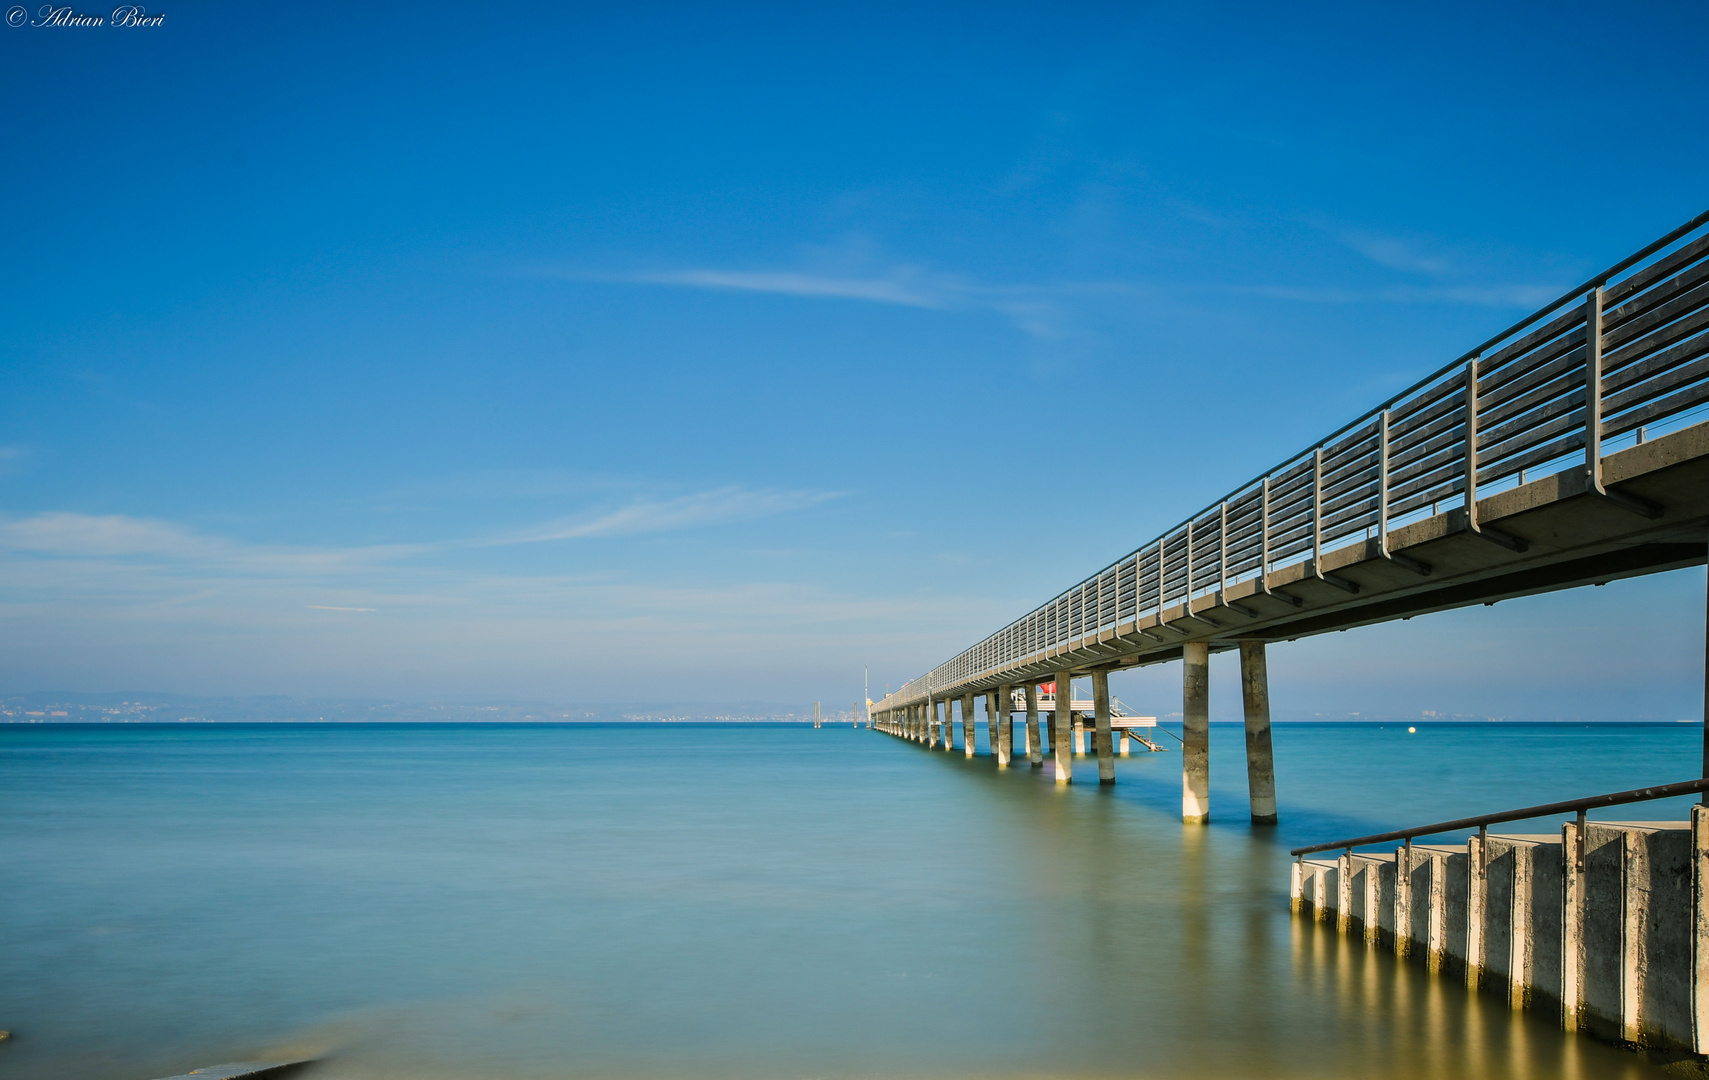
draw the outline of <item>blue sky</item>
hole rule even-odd
[[[1709,204],[1709,72],[1702,5],[1539,5],[713,6],[292,6],[287,9],[187,3],[149,29],[0,27],[5,226],[0,232],[0,691],[160,689],[191,693],[685,701],[852,701],[864,662],[880,690],[927,668]],[[1277,712],[1691,717],[1701,708],[1702,570],[1277,647]],[[1128,683],[1168,712],[1166,668]],[[1593,655],[1584,626],[1631,630]]]

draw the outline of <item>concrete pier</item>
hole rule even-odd
[[[1000,768],[1010,765],[1012,750],[1012,734],[1010,726],[1011,687],[1004,685],[987,694],[988,721],[993,752]]]
[[[1208,783],[1209,771],[1208,645],[1203,642],[1188,641],[1183,644],[1183,791],[1182,814],[1183,822],[1189,824],[1206,824],[1210,820]]]
[[[1055,675],[1055,707],[1052,724],[1055,779],[1058,784],[1072,783],[1074,748],[1072,744],[1071,689],[1071,674],[1065,670]]]
[[[1276,799],[1265,642],[1259,641],[1241,641],[1239,650],[1240,654],[1250,812],[1253,824],[1276,824],[1278,820]]]
[[[1584,822],[1581,864],[1579,822],[1566,821],[1558,835],[1472,835],[1462,844],[1406,844],[1389,856],[1345,853],[1335,860],[1307,859],[1294,864],[1291,894],[1296,912],[1410,959],[1481,992],[1499,995],[1511,1008],[1536,1011],[1559,1021],[1564,1029],[1663,1055],[1709,1055],[1709,839],[1709,809],[1698,804],[1685,822]]]
[[[975,696],[970,692],[961,698],[961,715],[965,757],[973,757],[976,751]]]
[[[1095,735],[1100,785],[1115,784],[1115,768],[1111,721],[1111,709],[1107,670],[1096,670],[1092,674],[1095,721]]]
[[[1029,681],[1026,686],[1026,707],[1027,711],[1025,724],[1028,760],[1032,768],[1040,768],[1043,764],[1043,752],[1040,734],[1038,683]]]

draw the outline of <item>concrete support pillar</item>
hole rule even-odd
[[[1183,644],[1183,789],[1182,815],[1184,824],[1207,824],[1209,819],[1208,684],[1208,643],[1201,641],[1190,641]]]
[[[1693,943],[1690,979],[1690,1006],[1693,1031],[1692,1050],[1699,1055],[1709,1055],[1709,807],[1700,805],[1693,808],[1690,821],[1692,861],[1691,877],[1693,881],[1691,934]]]
[[[1563,1029],[1574,1032],[1578,1029],[1583,998],[1582,973],[1582,950],[1584,923],[1584,876],[1581,858],[1582,827],[1577,822],[1567,822],[1562,828],[1563,866],[1563,903],[1561,996]]]
[[[1083,756],[1086,752],[1084,721],[1082,717],[1076,716],[1073,722],[1073,748],[1075,756]]]
[[[1395,886],[1393,902],[1393,941],[1396,957],[1403,959],[1409,957],[1413,938],[1412,929],[1412,891],[1413,869],[1412,845],[1408,842],[1395,851]]]
[[[1254,824],[1276,824],[1278,820],[1275,792],[1270,710],[1267,680],[1266,646],[1263,641],[1241,641],[1240,652],[1248,780],[1251,819]]]
[[[1040,737],[1038,691],[1038,684],[1030,681],[1026,687],[1026,703],[1027,709],[1026,726],[1027,752],[1031,767],[1038,768],[1043,765],[1043,751]]]
[[[1488,909],[1488,850],[1487,827],[1478,836],[1468,838],[1465,937],[1465,973],[1467,989],[1477,991],[1483,985],[1487,956],[1486,929]]]
[[[1121,729],[1119,736],[1119,756],[1129,756],[1130,752],[1129,743],[1129,733],[1127,729]]]
[[[999,767],[1007,767],[1010,763],[1012,744],[1008,721],[1010,698],[1010,687],[1002,686],[988,693],[987,698],[987,711],[991,742]]]
[[[965,756],[970,757],[974,756],[976,748],[975,699],[973,694],[969,693],[961,699],[962,719],[962,729],[965,746]]]
[[[1111,710],[1107,671],[1095,671],[1092,675],[1099,778],[1100,785],[1115,784],[1115,768],[1111,721]]]
[[[1063,670],[1055,675],[1055,707],[1053,721],[1055,779],[1058,784],[1072,783],[1073,747],[1071,743],[1071,674]]]

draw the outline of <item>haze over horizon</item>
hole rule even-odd
[[[9,115],[0,188],[11,211],[1,238],[0,695],[133,690],[233,698],[714,702],[852,702],[869,664],[874,696],[925,670],[1709,205],[1702,6],[1651,4],[1609,21],[1588,4],[1377,10],[1354,5],[993,8],[539,8],[522,20],[307,4],[279,13],[186,2],[155,29],[0,28]],[[1705,581],[1700,568],[1276,645],[1269,660],[1277,720],[1361,714],[1665,720],[1701,717]],[[1179,673],[1167,666],[1117,676],[1115,692],[1145,712],[1179,710]],[[1216,656],[1213,718],[1239,715],[1232,657]]]

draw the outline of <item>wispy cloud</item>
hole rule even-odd
[[[1467,304],[1499,308],[1535,307],[1555,297],[1553,287],[1528,284],[1459,285],[1440,280],[1456,270],[1452,260],[1424,252],[1408,241],[1369,233],[1345,232],[1341,241],[1380,266],[1439,279],[1433,284],[1361,288],[1224,284],[1192,285],[1178,284],[1154,285],[1124,280],[1087,280],[1044,283],[990,283],[964,275],[931,272],[910,264],[866,269],[861,272],[822,272],[812,269],[736,269],[704,267],[619,274],[536,270],[531,272],[558,278],[887,304],[927,310],[991,312],[1007,320],[1015,329],[1042,343],[1084,342],[1108,313],[1109,305],[1127,306],[1137,301],[1155,302],[1184,294],[1248,295],[1320,304]]]
[[[355,607],[324,605],[303,605],[306,609],[311,610],[345,612],[363,612],[370,613],[377,612],[378,609],[370,607]]]
[[[1231,287],[1228,291],[1304,303],[1340,304],[1402,303],[1407,304],[1436,303],[1466,304],[1498,308],[1535,308],[1556,298],[1560,290],[1555,286],[1517,284],[1490,286],[1396,286],[1371,289],[1356,289],[1258,285]]]
[[[561,519],[478,542],[485,546],[666,532],[769,517],[805,508],[838,497],[835,492],[753,490],[739,487],[727,487],[663,500],[639,499],[621,507],[589,516]]]
[[[1440,277],[1454,269],[1452,262],[1443,256],[1424,253],[1417,242],[1390,236],[1366,232],[1350,231],[1342,234],[1342,240],[1349,247],[1373,262],[1388,268]]]
[[[1073,335],[1074,320],[1063,301],[1074,296],[1134,292],[1137,287],[1119,282],[1036,284],[1006,284],[981,282],[965,276],[924,270],[907,264],[884,267],[866,267],[858,272],[809,269],[740,269],[705,267],[625,273],[582,272],[537,267],[524,271],[532,275],[559,279],[687,288],[883,304],[930,310],[992,312],[1005,318],[1026,335],[1049,342]]]
[[[833,277],[800,272],[757,272],[708,269],[685,270],[639,274],[628,279],[639,283],[686,286],[711,289],[753,292],[811,298],[849,299],[924,308],[943,308],[954,306],[955,290],[945,288],[942,282],[914,279],[904,272],[888,278]]]
[[[39,559],[123,561],[194,565],[202,570],[284,577],[305,577],[366,571],[443,551],[555,541],[671,532],[767,518],[803,509],[840,497],[838,492],[756,489],[733,485],[669,498],[636,498],[623,505],[555,519],[501,534],[403,544],[353,546],[257,544],[206,534],[172,522],[117,514],[97,515],[55,510],[18,518],[0,518],[0,552]]]
[[[306,546],[244,543],[197,532],[171,522],[121,515],[93,515],[52,510],[24,518],[0,519],[0,551],[63,559],[152,559],[157,561],[193,563],[204,568],[255,574],[298,575],[354,571],[425,549],[426,545],[377,545],[361,547]]]

